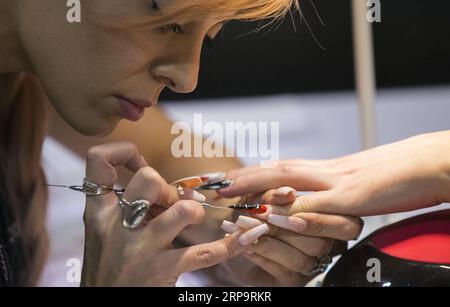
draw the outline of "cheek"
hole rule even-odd
[[[150,61],[151,55],[138,45],[135,39],[120,32],[104,31],[96,26],[63,23],[60,28],[53,25],[43,25],[44,30],[37,33],[31,32],[25,40],[27,44],[26,48],[34,71],[49,91],[49,95],[61,101],[67,93],[82,100],[97,100],[109,94],[109,88],[145,68]]]
[[[97,67],[105,73],[109,74],[113,80],[113,83],[122,81],[147,70],[153,59],[158,53],[158,45],[154,43],[153,48],[149,47],[149,43],[144,41],[143,35],[127,33],[112,32],[102,33],[103,40],[95,45],[93,54],[97,63]]]

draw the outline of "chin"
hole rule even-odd
[[[116,129],[118,125],[118,121],[103,121],[103,124],[99,121],[97,124],[93,125],[72,125],[72,126],[75,130],[83,135],[91,137],[102,137],[106,136],[110,134]]]

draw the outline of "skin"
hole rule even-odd
[[[271,206],[268,212],[258,217],[270,222],[273,215],[290,217],[277,226],[289,227],[289,222],[297,222],[308,219],[313,215],[319,213],[358,216],[367,216],[409,211],[433,206],[450,201],[450,131],[443,131],[415,136],[404,140],[340,158],[320,161],[306,160],[283,161],[275,169],[265,170],[258,167],[250,167],[232,171],[228,175],[236,181],[231,188],[222,190],[220,194],[227,197],[244,193],[257,193],[281,185],[289,185],[298,190],[318,192],[299,197],[287,206]]]
[[[205,36],[213,37],[220,31],[224,18],[211,16],[197,20],[177,21],[185,26],[183,35],[150,27],[147,31],[108,29],[93,23],[89,19],[79,24],[69,24],[64,20],[67,10],[64,1],[54,0],[16,1],[0,0],[0,57],[9,60],[0,62],[0,73],[13,72],[28,72],[39,77],[44,93],[40,99],[47,99],[59,116],[76,132],[88,136],[106,136],[96,141],[79,142],[76,147],[85,148],[87,163],[87,178],[99,184],[112,185],[119,181],[119,174],[114,167],[123,166],[130,171],[125,181],[127,190],[125,198],[131,201],[142,198],[149,200],[154,205],[145,228],[130,233],[121,226],[120,212],[115,194],[87,198],[85,216],[85,260],[83,266],[83,285],[156,285],[173,286],[180,273],[211,266],[234,257],[244,251],[254,248],[264,257],[277,256],[272,260],[288,274],[297,276],[312,266],[312,261],[319,251],[311,252],[300,235],[289,242],[291,248],[306,256],[292,264],[292,257],[285,257],[278,247],[281,243],[286,244],[286,233],[276,232],[272,226],[263,241],[255,245],[245,245],[238,239],[248,230],[243,228],[238,234],[205,244],[205,234],[214,233],[224,216],[204,224],[196,234],[186,237],[194,245],[183,249],[173,249],[171,243],[186,227],[199,224],[205,220],[205,211],[197,202],[180,199],[176,191],[142,156],[159,165],[168,178],[173,177],[178,169],[188,172],[188,168],[179,161],[174,161],[166,150],[154,150],[154,144],[168,144],[168,140],[156,138],[151,147],[147,139],[138,137],[170,127],[170,121],[157,111],[152,118],[146,118],[146,125],[125,125],[112,134],[124,117],[115,95],[148,100],[155,105],[161,91],[165,88],[182,93],[193,91],[197,85],[201,47]],[[151,15],[155,13],[141,0],[130,0],[125,7],[122,0],[96,0],[84,3],[84,8],[100,19],[120,22],[122,15],[133,16],[133,12]],[[250,260],[257,265],[253,275],[245,277],[248,284],[255,284],[260,281],[283,284],[284,276],[261,267],[261,259],[237,257],[246,261]],[[317,224],[324,228],[331,228],[342,237],[352,238],[358,230],[331,225],[328,220],[318,218]],[[275,204],[288,203],[291,198],[283,196],[276,198],[274,190],[257,196]],[[213,161],[201,160],[198,164],[198,173],[217,166]],[[329,250],[330,240],[316,239],[322,253]],[[66,134],[55,132],[61,140],[72,139]],[[237,166],[235,162],[223,164],[224,170]],[[161,263],[178,265],[166,265],[173,270],[161,271]],[[143,152],[130,142],[117,142],[126,139],[143,147]],[[301,285],[304,278],[297,278],[291,285]],[[190,175],[197,172],[197,168],[190,168]],[[240,265],[231,268],[239,272]]]
[[[159,26],[147,31],[136,30],[111,30],[88,21],[77,24],[68,23],[64,20],[67,10],[65,3],[57,0],[45,1],[40,0],[31,2],[21,0],[17,29],[21,41],[26,52],[29,68],[39,77],[55,108],[73,128],[85,135],[101,135],[112,132],[122,118],[121,109],[113,95],[120,95],[135,99],[146,100],[156,105],[160,92],[167,87],[174,92],[185,93],[193,91],[197,85],[201,45],[206,35],[214,37],[221,28],[220,23],[224,21],[213,18],[196,22],[190,26],[190,35],[180,35],[172,33],[161,33]],[[146,1],[130,0],[125,7],[122,0],[95,0],[83,5],[83,12],[89,11],[99,19],[105,19],[111,22],[120,22],[120,16],[132,16],[137,13],[150,15],[156,14]]]

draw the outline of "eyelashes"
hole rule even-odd
[[[174,23],[175,24],[170,24],[162,26],[158,28],[158,31],[163,34],[170,34],[181,35],[185,34],[185,32],[182,26],[178,24]],[[207,35],[206,35],[204,39],[204,41],[203,45],[207,46],[209,48],[214,48],[214,39]],[[160,11],[160,7],[157,1],[156,0],[152,0],[151,3],[151,7],[153,11]]]
[[[170,33],[179,35],[184,34],[185,34],[185,32],[181,25],[177,24],[168,24],[170,25],[165,25],[160,27],[159,29],[161,33]]]
[[[170,25],[166,25],[159,28],[159,32],[163,34],[168,34],[181,35],[185,34],[185,32],[181,25],[177,24],[168,24]],[[214,41],[215,40],[207,35],[204,39],[204,45],[209,48],[214,48],[215,46]]]

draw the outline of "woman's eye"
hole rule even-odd
[[[176,34],[178,35],[185,34],[185,32],[182,26],[178,24],[169,24],[171,25],[166,25],[159,28],[159,31],[164,34],[169,33]],[[214,46],[214,39],[212,38],[208,35],[206,35],[204,39],[204,45],[205,45],[210,48],[213,48]]]

